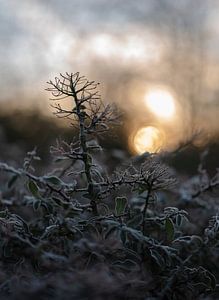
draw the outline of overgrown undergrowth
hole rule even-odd
[[[97,85],[77,73],[62,75],[49,83],[48,91],[53,95],[53,106],[58,117],[67,118],[78,133],[70,143],[61,140],[51,147],[51,153],[54,158],[54,164],[44,174],[34,171],[39,159],[35,149],[27,154],[23,164],[16,168],[4,162],[0,163],[1,196],[0,225],[0,254],[1,258],[0,287],[1,299],[162,299],[218,299],[218,290],[219,268],[218,264],[219,228],[218,206],[216,194],[218,185],[218,171],[211,177],[206,173],[203,162],[207,153],[202,154],[198,174],[187,182],[181,182],[176,173],[164,164],[162,154],[148,154],[137,160],[133,159],[111,172],[109,166],[104,165],[104,154],[98,142],[98,136],[106,133],[111,126],[119,123],[118,113],[115,108],[102,102],[97,90]],[[60,106],[68,96],[72,98],[72,107],[67,109]]]

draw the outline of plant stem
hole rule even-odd
[[[87,143],[86,145],[87,139],[85,129],[85,119],[84,112],[81,108],[81,104],[77,96],[77,93],[73,84],[73,80],[71,80],[71,88],[76,107],[76,110],[79,122],[79,131],[80,129],[79,137],[82,150],[82,159],[84,163],[84,168],[88,186],[87,189],[88,193],[90,196],[90,202],[94,215],[98,215],[98,211],[96,202],[96,198],[94,192],[94,183],[92,179],[91,170],[92,164],[90,161],[90,157],[88,153]]]

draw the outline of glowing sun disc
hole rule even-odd
[[[145,98],[145,103],[149,110],[157,116],[159,117],[166,118],[170,118],[174,116],[175,112],[175,103],[174,98],[170,92],[166,90],[162,89],[154,89],[146,93]]]
[[[133,141],[135,150],[138,154],[142,154],[145,152],[149,152],[151,153],[158,152],[161,150],[163,143],[164,139],[163,135],[160,130],[159,131],[156,127],[150,126],[146,126],[148,127],[144,127],[138,130],[135,136]]]

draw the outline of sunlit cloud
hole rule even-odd
[[[72,52],[73,47],[74,47],[76,42],[75,39],[68,33],[59,31],[51,37],[51,39],[46,56],[47,62],[51,65],[53,65],[61,62],[63,63],[69,56]]]
[[[107,34],[97,34],[90,38],[88,43],[89,45],[90,50],[97,55],[104,58],[109,57],[116,54],[118,50],[113,40],[113,37]]]
[[[147,63],[153,61],[158,61],[162,54],[162,49],[161,45],[159,45],[157,37],[149,34],[145,31],[143,36],[141,37],[134,33],[130,32],[123,34],[123,36],[108,33],[100,34],[94,34],[89,37],[87,43],[88,46],[86,50],[86,42],[85,47],[86,54],[90,53],[100,58],[105,59],[118,60],[120,64],[123,62],[133,64],[133,62],[143,62]]]
[[[148,65],[151,63],[156,63],[160,61],[162,56],[163,50],[162,46],[157,41],[157,37],[152,35],[148,36],[146,32],[143,34],[148,37],[140,38],[135,33],[125,32],[122,37],[120,35],[112,33],[89,33],[83,38],[79,35],[73,37],[69,31],[56,30],[52,34],[45,54],[46,64],[50,66],[50,69],[54,69],[58,62],[66,65],[70,62],[75,65],[81,66],[83,65],[90,66],[94,60],[99,60],[114,64],[119,68],[121,66],[133,66],[133,64],[143,64]]]

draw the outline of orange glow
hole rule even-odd
[[[162,132],[158,129],[155,127],[151,126],[147,126],[142,128],[138,130],[134,137],[133,141],[133,145],[135,150],[138,154],[143,154],[144,152],[148,152],[152,153],[160,151],[164,143],[164,136]]]

